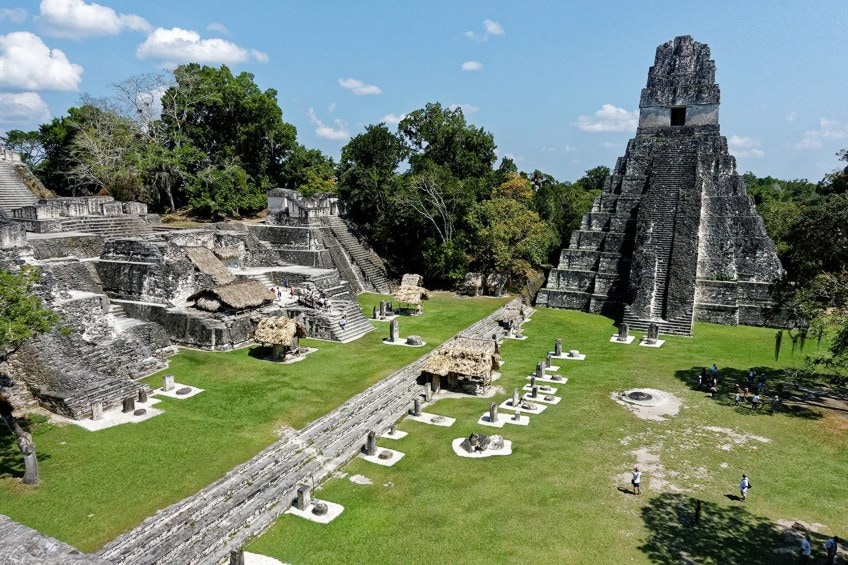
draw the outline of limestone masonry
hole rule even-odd
[[[604,187],[561,255],[558,267],[551,270],[546,286],[537,295],[537,305],[583,310],[608,315],[629,324],[630,328],[644,330],[654,322],[662,333],[691,335],[693,320],[726,324],[771,325],[779,323],[769,291],[770,283],[779,278],[782,269],[773,245],[736,169],[735,158],[728,154],[727,139],[720,135],[718,117],[720,95],[708,46],[683,35],[659,46],[640,99],[640,117],[636,137],[629,141],[624,157],[619,158]]]

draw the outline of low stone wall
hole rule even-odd
[[[38,532],[14,521],[4,515],[0,515],[0,562],[12,565],[36,564],[41,565],[106,565],[107,562],[94,555],[87,555],[67,544]]]

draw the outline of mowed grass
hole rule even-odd
[[[33,416],[30,425],[38,455],[41,482],[34,488],[19,484],[23,472],[21,456],[9,431],[0,426],[0,513],[86,551],[94,551],[158,510],[200,490],[277,440],[274,431],[286,427],[301,428],[498,308],[506,299],[462,298],[445,293],[433,293],[423,316],[399,318],[400,336],[419,335],[428,343],[424,348],[392,347],[380,343],[388,334],[388,323],[374,322],[378,328],[350,345],[307,339],[301,343],[319,349],[301,362],[285,365],[255,358],[256,346],[223,353],[184,350],[171,359],[170,368],[143,380],[155,389],[162,385],[162,373],[174,374],[178,383],[203,388],[204,393],[182,400],[165,398],[155,407],[164,409],[164,414],[137,424],[124,425],[92,433],[76,426],[47,424],[43,417]],[[358,298],[364,311],[369,313],[382,297],[366,293]]]
[[[784,379],[782,368],[803,362],[784,351],[779,362],[774,361],[774,330],[697,324],[694,338],[669,337],[662,349],[608,343],[614,328],[608,319],[583,313],[540,309],[524,327],[528,340],[503,343],[502,393],[493,398],[441,399],[426,410],[458,419],[451,429],[404,420],[398,427],[410,434],[401,440],[379,439],[378,445],[403,451],[406,456],[392,467],[381,467],[356,458],[340,471],[348,475],[328,481],[315,496],[344,505],[344,513],[325,526],[287,515],[246,549],[297,564],[346,563],[683,563],[794,563],[799,547],[785,536],[778,524],[797,521],[820,524],[812,542],[820,559],[825,534],[844,535],[848,517],[845,471],[848,460],[846,413],[787,409],[775,415],[733,405],[729,389],[751,367],[769,376],[766,393]],[[558,392],[564,401],[531,418],[529,427],[507,425],[500,431],[475,424],[491,402],[506,400],[550,349],[558,336],[566,349],[578,349],[589,357],[583,362],[555,361],[569,380]],[[675,394],[683,403],[678,415],[662,422],[643,420],[610,399],[613,392],[636,387],[655,388]],[[469,460],[454,455],[450,441],[473,432],[499,433],[514,443],[512,456]],[[723,392],[716,400],[694,388],[698,371],[714,362],[719,366]],[[640,497],[630,493],[629,471],[639,459],[638,451],[649,454]],[[747,503],[734,500],[742,473],[748,473],[753,484]],[[700,524],[692,526],[695,499],[703,501]],[[369,478],[373,484],[357,484],[349,480],[355,473]]]

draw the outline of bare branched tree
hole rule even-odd
[[[429,174],[423,174],[413,178],[410,184],[409,189],[400,199],[401,205],[411,209],[431,223],[435,228],[443,244],[449,244],[452,240],[454,229],[454,220],[453,216],[454,200],[446,194],[435,178]]]

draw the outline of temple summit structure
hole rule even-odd
[[[736,169],[736,164],[718,127],[720,93],[708,45],[694,41],[691,36],[681,36],[659,46],[640,99],[640,116],[636,137],[630,140],[624,156],[619,158],[604,187],[561,254],[558,267],[551,270],[546,285],[537,295],[537,305],[602,313],[627,323],[630,328],[644,330],[653,322],[664,333],[691,335],[694,320],[733,325],[776,325],[769,285],[781,276],[782,269],[774,247]]]

